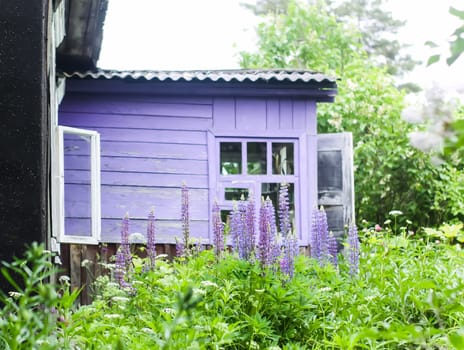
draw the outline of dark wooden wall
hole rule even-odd
[[[22,256],[25,244],[34,241],[45,241],[47,229],[47,207],[46,203],[48,138],[47,111],[47,47],[46,43],[48,0],[2,0],[0,14],[0,179],[0,260],[10,260],[14,255]],[[0,277],[0,287],[6,287]]]

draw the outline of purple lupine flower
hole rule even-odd
[[[182,240],[178,240],[176,236],[175,240],[176,242],[176,255],[177,257],[181,257],[184,256],[185,252],[185,248],[184,244]]]
[[[187,188],[185,181],[182,185],[181,192],[182,201],[181,202],[181,216],[182,226],[183,238],[184,250],[188,251],[190,240],[190,229],[189,206],[189,193],[188,186]]]
[[[319,212],[317,208],[312,212],[312,220],[310,234],[310,238],[311,256],[315,259],[319,261],[321,255],[320,246],[320,238],[319,234],[318,225]]]
[[[281,262],[281,269],[282,273],[286,274],[290,278],[292,278],[294,273],[294,260],[298,253],[298,242],[296,236],[292,231],[290,222],[289,209],[288,186],[287,184],[282,184],[279,191],[279,211],[280,227],[281,233],[283,240],[283,256]]]
[[[255,240],[256,230],[256,207],[254,197],[250,191],[250,193],[246,204],[245,217],[245,252],[246,260],[250,259],[255,249],[256,239]]]
[[[288,184],[284,183],[280,185],[279,196],[279,209],[280,231],[283,237],[287,236],[291,230],[289,210]]]
[[[213,241],[214,249],[216,257],[221,257],[224,250],[224,225],[221,219],[220,209],[216,200],[213,205],[212,211],[213,223]]]
[[[248,259],[247,250],[247,220],[246,216],[247,210],[247,206],[245,201],[242,197],[238,204],[239,220],[239,224],[237,232],[237,242],[238,254],[241,259]]]
[[[241,220],[241,214],[239,210],[237,202],[234,202],[230,220],[230,231],[232,247],[234,251],[238,253],[239,249],[239,241],[240,233],[242,229]]]
[[[275,209],[273,204],[269,197],[266,198],[265,204],[268,209],[271,237],[272,237],[271,242],[272,243],[270,261],[273,266],[278,260],[282,252],[281,246],[282,246],[281,238],[282,236],[278,234],[277,230],[275,213]]]
[[[334,236],[332,232],[330,232],[328,236],[328,247],[329,259],[332,264],[336,267],[338,266],[338,246],[336,237]]]
[[[129,215],[127,212],[123,219],[122,223],[121,234],[121,244],[120,249],[125,261],[125,268],[126,272],[128,271],[131,265],[132,261],[132,257],[130,249],[129,236],[129,232],[130,220]]]
[[[147,233],[147,255],[149,259],[150,263],[150,267],[153,269],[155,265],[156,252],[155,235],[156,230],[155,229],[155,220],[154,209],[153,207],[148,216]]]
[[[257,253],[258,259],[260,263],[263,268],[271,266],[272,242],[272,238],[270,216],[269,208],[263,198],[260,209],[259,222],[259,233]]]
[[[318,215],[318,227],[319,235],[320,263],[322,264],[326,262],[328,258],[329,254],[329,249],[328,242],[329,232],[328,227],[327,216],[325,211],[323,207],[320,208]]]
[[[322,207],[320,210],[317,209],[313,212],[310,242],[311,246],[311,256],[318,260],[321,265],[327,262],[327,260],[330,260],[329,243],[329,233],[328,228],[327,217],[326,213]]]
[[[283,255],[281,259],[281,272],[286,275],[290,278],[292,278],[294,274],[294,260],[298,253],[298,242],[294,233],[290,233],[285,237],[283,237],[284,242],[283,247]]]
[[[126,261],[127,261],[125,256],[121,249],[120,248],[116,254],[116,259],[115,264],[114,277],[115,279],[122,288],[130,287],[130,285],[126,280],[126,276],[127,272],[126,267]]]
[[[357,228],[355,224],[353,224],[349,227],[347,243],[348,252],[348,259],[350,270],[350,274],[353,276],[357,274],[359,270],[359,240]]]

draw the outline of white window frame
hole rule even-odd
[[[56,141],[57,159],[55,171],[55,185],[56,191],[54,197],[55,211],[55,218],[54,222],[59,242],[64,243],[91,244],[99,244],[101,237],[101,195],[100,186],[101,182],[100,177],[100,137],[99,133],[95,131],[64,126],[56,126]],[[65,228],[65,189],[64,166],[64,134],[71,134],[78,135],[90,138],[90,162],[91,190],[91,236],[66,235]]]
[[[261,187],[262,183],[293,183],[294,187],[295,224],[292,228],[294,232],[299,233],[304,229],[302,221],[302,204],[300,196],[301,190],[300,188],[301,184],[300,151],[301,139],[298,137],[288,137],[282,136],[278,137],[264,136],[247,136],[243,137],[225,136],[220,136],[214,137],[214,145],[217,156],[214,173],[216,176],[216,198],[221,210],[232,210],[232,202],[225,200],[224,195],[226,187],[248,188],[253,191],[253,194],[258,211],[261,201]],[[242,154],[242,174],[236,174],[222,175],[220,172],[220,144],[223,142],[236,142],[242,144],[241,150]],[[272,174],[272,165],[268,162],[273,160],[271,154],[273,143],[292,143],[294,146],[294,173],[289,175],[276,174]],[[246,145],[250,142],[265,142],[267,145],[267,169],[266,174],[247,174],[247,150]]]

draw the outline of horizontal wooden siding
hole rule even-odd
[[[157,242],[162,243],[173,243],[176,237],[182,237],[180,218],[180,188],[184,180],[190,189],[190,212],[192,236],[206,240],[208,236],[208,219],[209,215],[206,130],[212,127],[212,98],[163,98],[148,96],[142,96],[68,93],[60,108],[59,123],[63,125],[98,131],[101,136],[101,197],[102,219],[102,242],[118,242],[120,238],[120,225],[122,217],[128,212],[131,218],[130,232],[146,233],[146,217],[153,206],[157,220]],[[66,206],[67,224],[75,232],[88,221],[86,199],[81,194],[88,178],[87,158],[77,140],[74,145],[65,149],[66,188],[70,194]]]

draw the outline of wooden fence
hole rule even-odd
[[[70,277],[71,284],[71,288],[74,289],[83,287],[80,297],[80,304],[90,304],[92,300],[92,284],[98,276],[110,273],[109,269],[105,267],[105,264],[114,263],[114,257],[120,244],[89,245],[71,244],[61,244],[61,259],[62,263],[60,275],[66,275]],[[176,248],[175,244],[157,244],[156,249],[157,255],[166,254],[170,261],[176,254]],[[131,245],[131,249],[135,249],[135,254],[143,258],[146,253],[139,246]],[[300,247],[300,254],[309,255],[310,252],[308,247]],[[203,246],[207,249],[210,246]]]

